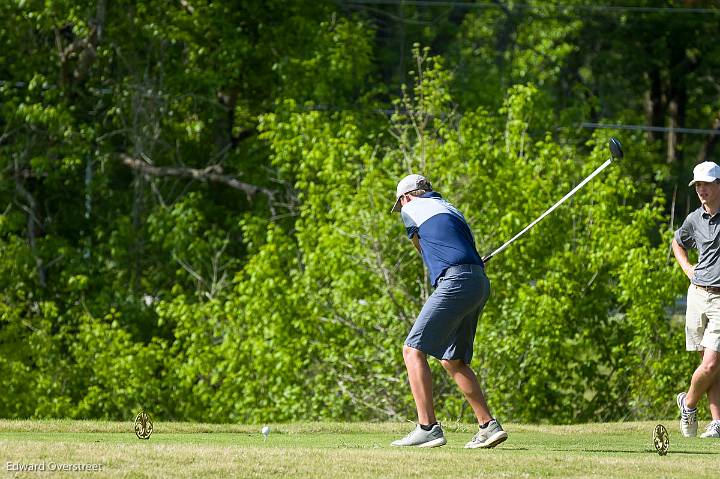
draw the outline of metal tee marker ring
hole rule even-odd
[[[654,428],[653,438],[653,442],[656,450],[659,455],[663,456],[667,454],[669,447],[669,435],[666,429],[663,425],[659,424]]]
[[[137,437],[141,439],[149,439],[153,431],[153,424],[149,415],[144,411],[142,411],[136,415],[134,426]]]

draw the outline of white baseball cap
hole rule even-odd
[[[390,212],[399,212],[401,208],[400,204],[400,200],[403,195],[420,189],[432,191],[431,185],[427,178],[419,174],[411,174],[401,179],[396,188],[396,202]]]
[[[706,161],[695,166],[693,173],[693,180],[689,183],[689,187],[693,185],[698,181],[703,182],[714,182],[715,180],[720,179],[720,166],[713,162]]]

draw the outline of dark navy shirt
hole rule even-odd
[[[674,237],[678,244],[687,250],[698,249],[698,262],[695,268],[692,283],[701,286],[713,286],[720,287],[720,212],[712,216],[701,207],[689,214],[679,229],[675,232]]]
[[[482,265],[482,261],[476,249],[472,233],[463,215],[437,192],[429,192],[403,205],[401,213],[409,238],[418,237],[423,259],[429,270],[431,282],[435,287],[438,280],[448,267],[464,264],[477,264]]]

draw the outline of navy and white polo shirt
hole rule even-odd
[[[438,193],[433,191],[425,194],[409,202],[402,207],[401,214],[409,238],[418,235],[423,259],[429,270],[432,284],[436,286],[438,280],[448,267],[464,264],[477,264],[482,265],[482,261],[476,249],[472,233],[463,215]]]

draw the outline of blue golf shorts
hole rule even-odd
[[[461,360],[468,365],[473,357],[473,345],[479,316],[490,294],[490,283],[481,265],[460,265],[450,267],[439,280],[436,288],[423,307],[405,341],[405,345],[421,351],[438,359],[453,360]]]

